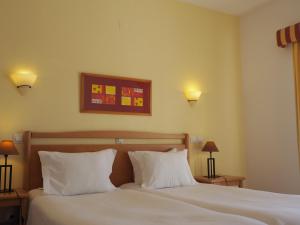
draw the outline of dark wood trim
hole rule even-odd
[[[151,80],[145,79],[135,78],[122,76],[108,75],[100,74],[90,73],[83,72],[79,73],[84,77],[85,76],[95,76],[107,78],[111,79],[120,80],[127,80],[134,81],[147,82],[151,83]]]
[[[128,112],[121,112],[107,111],[93,110],[89,110],[81,109],[80,112],[82,113],[86,113],[101,114],[105,114],[122,115],[128,115],[145,116],[152,116],[152,113],[151,112],[149,113],[144,113]],[[151,106],[150,105],[150,109],[151,111]]]
[[[84,112],[84,77],[81,73],[80,75],[80,94],[79,92],[80,98],[80,112]]]

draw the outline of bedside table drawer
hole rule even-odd
[[[22,189],[18,189],[11,192],[8,192],[0,193],[0,225],[22,225],[26,224],[27,213],[28,197],[28,193]]]
[[[214,178],[210,178],[202,176],[199,176],[195,177],[196,181],[197,181],[201,183],[205,183],[218,185],[227,186],[232,186],[243,187],[243,182],[245,179],[244,177],[234,176],[230,176],[225,175]]]
[[[236,187],[240,186],[240,181],[227,181],[226,184],[228,186],[238,186]]]
[[[1,208],[2,207],[15,206],[19,206],[21,201],[18,199],[8,199],[1,201],[0,199],[0,210]]]
[[[16,206],[13,206],[9,207],[1,207],[0,210],[0,225],[18,225],[19,223],[20,207]]]

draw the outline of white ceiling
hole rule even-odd
[[[179,0],[179,1],[191,3],[200,6],[214,10],[234,15],[240,15],[244,14],[253,9],[273,0]]]

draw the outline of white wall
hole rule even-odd
[[[293,24],[300,21],[300,0],[278,0],[253,11],[241,18],[240,26],[241,30],[241,43],[242,67],[245,131],[245,140],[247,155],[247,181],[250,188],[287,193],[295,193],[300,194],[300,184],[299,161],[296,137],[296,122],[294,88],[293,69],[291,47],[284,49],[277,48],[275,34],[277,29]]]

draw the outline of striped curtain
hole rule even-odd
[[[290,43],[300,42],[300,23],[297,23],[297,24],[287,27],[283,29],[278,30],[276,34],[277,38],[277,45],[280,47],[284,48]]]
[[[297,138],[298,144],[299,160],[300,162],[300,23],[296,24],[277,31],[276,35],[277,39],[277,45],[280,47],[285,48],[288,44],[292,44],[293,56],[294,71],[295,91],[296,106],[297,126]]]
[[[296,109],[297,115],[297,136],[298,142],[299,158],[300,160],[300,42],[295,42],[297,43],[293,43],[293,53],[294,69],[295,87]]]

